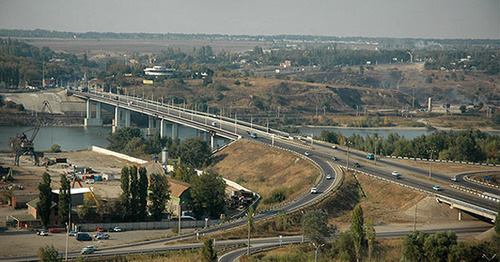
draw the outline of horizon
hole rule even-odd
[[[272,2],[257,0],[251,3],[240,1],[220,0],[214,5],[198,0],[189,0],[177,2],[151,0],[138,2],[127,0],[119,1],[115,0],[103,1],[94,0],[80,1],[49,0],[45,1],[27,0],[5,0],[0,3],[0,23],[4,29],[34,30],[38,28],[63,32],[98,32],[171,34],[206,34],[262,36],[290,35],[307,36],[430,39],[500,39],[500,1],[494,0],[471,1],[465,0],[441,0],[436,2],[432,0],[412,1],[378,0],[374,1],[356,0],[347,2],[338,0],[315,0],[307,3],[296,1],[277,0]]]

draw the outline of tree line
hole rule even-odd
[[[377,134],[363,136],[356,134],[346,137],[336,132],[328,131],[324,131],[320,134],[319,139],[328,142],[351,147],[360,150],[377,154],[408,157],[414,158],[433,159],[474,162],[484,162],[494,164],[500,163],[500,155],[497,153],[500,148],[500,137],[497,135],[491,135],[479,130],[469,129],[471,130],[451,131],[440,131],[427,135],[422,135],[409,140],[402,137],[395,133],[391,133],[386,137],[382,137]]]

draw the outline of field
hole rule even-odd
[[[239,140],[229,146],[215,155],[216,162],[212,169],[218,172],[224,177],[252,190],[261,195],[264,199],[270,196],[273,191],[280,189],[287,193],[287,199],[292,198],[308,190],[313,183],[319,171],[309,162],[296,155],[289,152],[279,150],[262,144],[256,143],[246,140]],[[263,205],[259,204],[259,209],[266,207]]]

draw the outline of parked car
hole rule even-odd
[[[94,184],[95,182],[95,180],[93,179],[89,179],[85,180],[85,183],[88,184]]]
[[[441,187],[436,185],[436,186],[431,187],[434,189],[432,190],[438,191],[442,191],[442,188]]]
[[[337,157],[333,156],[332,159],[333,161],[337,161],[339,159]]]
[[[311,193],[312,194],[316,194],[317,193],[317,189],[318,188],[314,187],[313,188],[312,187],[310,191]]]
[[[333,177],[329,174],[327,174],[326,177],[327,180],[331,179]]]
[[[61,233],[62,231],[58,229],[52,228],[54,229],[50,229],[49,232],[52,233]]]
[[[48,236],[49,234],[49,232],[47,231],[42,231],[38,234],[41,236]]]
[[[76,240],[81,241],[91,241],[93,240],[92,236],[91,236],[87,233],[77,233],[76,236]]]
[[[69,234],[69,236],[77,236],[75,235],[79,232],[75,231],[71,231],[67,234]]]
[[[113,230],[115,232],[119,232],[124,231],[119,227],[114,227]]]
[[[110,235],[106,233],[98,232],[100,233],[95,234],[94,237],[96,239],[109,239]]]
[[[304,155],[305,153],[305,156],[309,156],[312,154],[308,151],[305,151]]]
[[[194,217],[190,216],[183,216],[185,215],[181,216],[181,220],[186,221],[192,221],[196,220]]]
[[[99,232],[105,232],[104,228],[100,227],[98,227],[97,230]]]

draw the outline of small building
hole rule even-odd
[[[27,203],[39,197],[39,192],[31,191],[27,191],[17,190],[12,193],[11,202],[13,210],[14,209],[28,208],[27,207]]]
[[[177,72],[177,70],[172,68],[167,68],[163,66],[153,66],[155,67],[143,69],[145,70],[144,71],[145,75],[152,76],[159,76],[174,77]]]
[[[280,68],[289,68],[293,65],[291,65],[291,61],[289,60],[287,60],[281,63],[280,64]]]
[[[90,193],[90,189],[87,187],[84,187],[80,188],[73,188],[70,190],[71,198],[71,205],[73,206],[84,205],[85,201],[85,194],[88,193],[86,194]],[[52,192],[54,195],[53,201],[55,199],[58,199],[59,195],[59,189],[55,189],[57,190],[52,190]]]
[[[191,197],[190,192],[190,186],[188,183],[170,178],[167,178],[170,188],[170,199],[167,204],[167,209],[170,214],[174,215],[178,215],[179,211],[179,203],[182,203],[182,210],[186,210],[188,207],[188,203]]]
[[[10,217],[14,220],[18,228],[37,228],[41,227],[41,222],[40,217],[37,210],[37,203],[39,202],[39,198],[37,198],[27,203],[28,209],[28,214],[11,215]],[[62,227],[60,221],[58,214],[58,208],[56,203],[52,200],[51,208],[51,212],[49,222],[49,227]]]

